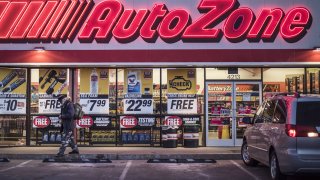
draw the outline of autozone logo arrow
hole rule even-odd
[[[250,7],[241,7],[237,0],[200,0],[197,8],[201,16],[197,19],[193,19],[188,11],[184,9],[174,9],[170,10],[164,3],[158,3],[154,4],[151,10],[145,9],[125,9],[122,3],[118,0],[105,0],[95,4],[94,1],[78,0],[6,0],[0,2],[0,42],[56,42],[68,40],[72,42],[76,38],[82,43],[92,43],[94,40],[101,43],[108,43],[113,36],[119,43],[128,43],[134,41],[140,37],[146,42],[151,43],[155,43],[159,38],[168,43],[173,43],[181,40],[184,42],[218,42],[224,37],[229,41],[235,43],[247,40],[250,42],[258,42],[262,40],[266,42],[273,42],[279,34],[286,42],[293,43],[299,41],[307,34],[307,30],[311,27],[312,23],[311,13],[306,7],[294,7],[285,13],[281,8],[263,8],[257,16]],[[217,25],[224,23],[222,28],[218,28]]]

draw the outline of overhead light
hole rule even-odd
[[[35,47],[34,50],[37,51],[41,52],[45,51],[45,48],[43,47]]]

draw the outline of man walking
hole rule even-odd
[[[57,155],[55,156],[58,157],[63,157],[67,146],[68,146],[69,144],[72,149],[72,151],[68,153],[71,154],[79,154],[79,151],[74,139],[73,131],[75,127],[74,126],[74,112],[75,112],[73,104],[70,97],[68,97],[64,95],[60,95],[58,99],[58,100],[61,104],[61,113],[59,117],[61,119],[62,123],[62,128],[61,126],[62,133],[62,137],[61,146]]]

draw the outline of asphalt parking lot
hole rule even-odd
[[[144,179],[167,180],[174,180],[178,179],[191,180],[199,179],[204,180],[217,180],[221,179],[244,180],[248,180],[252,179],[257,180],[266,180],[270,179],[269,174],[269,170],[267,167],[260,165],[256,167],[246,167],[241,160],[219,160],[215,163],[205,163],[201,164],[185,163],[148,163],[144,160],[116,160],[111,163],[44,163],[38,160],[13,160],[10,162],[4,162],[0,163],[0,180],[13,180],[21,179],[25,180],[29,179],[36,180],[46,179],[50,180],[59,179],[92,179],[96,180],[100,179],[139,180]],[[317,174],[316,176],[301,176],[289,177],[286,179],[306,179],[311,180],[320,178]]]

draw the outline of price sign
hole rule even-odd
[[[125,99],[123,100],[124,108],[124,114],[153,114],[153,99]]]
[[[57,114],[61,112],[61,104],[58,100],[56,96],[52,95],[43,94],[39,94],[39,113],[42,114]]]
[[[86,114],[109,114],[109,102],[108,95],[95,95],[85,94],[81,94],[80,99],[80,103],[83,109],[82,109],[85,113]]]
[[[1,95],[0,98],[0,114],[25,114],[26,112],[26,100],[25,95],[17,95],[11,94],[7,94],[5,95]]]

